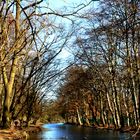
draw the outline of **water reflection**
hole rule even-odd
[[[43,128],[47,129],[37,135],[33,135],[30,139],[31,140],[133,140],[131,139],[130,138],[130,134],[128,133],[121,133],[118,131],[106,130],[102,130],[86,127],[75,126],[71,125],[67,125],[62,123],[57,123],[59,124],[47,124],[43,125]],[[140,137],[138,137],[134,140],[140,140]]]
[[[44,132],[42,135],[43,138],[47,140],[48,139],[62,139],[67,138],[68,134],[69,135],[67,131],[67,126],[63,124],[47,124],[49,125],[44,125],[43,127],[48,129],[48,131]]]

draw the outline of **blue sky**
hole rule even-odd
[[[69,7],[70,6],[79,4],[83,2],[85,0],[48,0],[49,6],[50,7],[54,9],[58,9],[57,10],[60,8],[65,7],[63,6]],[[87,2],[90,0],[86,0]]]
[[[52,10],[58,11],[63,10],[64,7],[68,8],[69,10],[71,6],[72,7],[81,3],[83,1],[81,0],[48,0],[48,4],[49,8],[54,9]],[[60,59],[64,59],[64,62],[66,58],[70,57],[71,53],[70,55],[70,52],[69,52],[65,49],[64,48],[59,56]],[[63,22],[65,20],[65,24],[67,21],[67,23],[69,22],[65,19],[63,19]]]
[[[82,4],[82,3],[86,5],[87,4],[92,0],[44,0],[43,3],[45,5],[47,4],[48,7],[54,11],[60,13],[64,13],[64,14],[68,13],[72,13],[75,9],[76,12],[77,9],[76,8],[74,9],[73,7],[77,7],[78,5]],[[66,28],[69,29],[71,28],[69,28],[71,25],[71,21],[65,18],[60,17],[58,16],[56,20],[55,18],[55,22],[56,22],[60,23],[65,24]],[[71,54],[68,49],[63,49],[60,55],[59,54],[59,58],[63,60],[65,62],[66,59],[71,56]],[[95,7],[97,2],[93,2],[93,4],[89,5],[93,7],[94,5]],[[48,15],[50,16],[50,20],[54,18],[53,16],[55,15]],[[90,7],[86,7],[86,8],[83,9],[85,10],[89,8]],[[73,18],[75,17],[71,17],[69,18]]]
[[[61,12],[62,10],[63,12],[64,7],[69,10],[66,10],[67,13],[74,12],[71,10],[77,10],[72,8],[75,7],[78,5],[82,4],[83,3],[85,4],[90,3],[88,2],[92,0],[47,0],[46,2],[48,3],[48,7],[55,11]],[[58,56],[63,59],[64,59],[68,58],[71,54],[70,53],[67,49],[63,49],[60,55]],[[58,20],[60,20],[60,21],[57,22],[61,22],[61,20],[64,22],[66,23],[64,24],[70,24],[71,22],[66,19],[62,19],[62,17],[59,18],[58,16]]]

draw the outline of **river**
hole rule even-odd
[[[102,130],[88,127],[84,127],[71,125],[60,123],[56,123],[58,124],[47,124],[43,125],[44,130],[41,133],[32,135],[30,138],[30,140],[134,140],[131,137],[130,133],[122,133],[118,131],[108,130]],[[140,137],[136,137],[135,140],[140,140]]]

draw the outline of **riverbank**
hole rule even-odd
[[[128,126],[120,128],[116,128],[113,126],[109,127],[99,126],[95,126],[96,129],[104,129],[117,131],[124,132],[130,132],[130,133],[135,132],[140,128],[138,127],[134,127],[136,126],[132,127],[126,127]]]
[[[131,127],[133,126],[129,127],[128,126],[120,128],[116,128],[113,126],[109,127],[105,127],[101,126],[102,127],[98,126],[93,127],[97,129],[109,130],[118,131],[122,133],[126,133],[130,134],[130,137],[128,138],[134,138],[134,139],[138,136],[140,136],[140,126],[136,127],[136,126]]]
[[[0,140],[27,140],[28,139],[30,134],[34,133],[38,133],[38,132],[42,131],[42,129],[41,125],[31,125],[30,127],[21,129],[22,130],[10,129],[6,129],[0,130]]]
[[[137,137],[135,136],[140,135],[140,126],[136,127],[137,126],[133,126],[129,127],[127,126],[120,128],[115,128],[115,126],[114,125],[106,126],[108,125],[104,126],[100,125],[101,126],[95,125],[89,125],[91,126],[85,125],[80,126],[83,127],[90,127],[94,129],[96,129],[109,130],[118,131],[122,133],[128,133],[132,135],[132,137]],[[79,124],[69,123],[64,123],[67,124],[73,125],[77,125]]]

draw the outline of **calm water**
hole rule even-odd
[[[43,125],[43,128],[47,129],[38,134],[31,136],[30,140],[133,140],[131,137],[130,139],[130,134],[128,133],[122,133],[117,131],[107,130],[98,130],[93,128],[85,127],[76,126],[63,124],[61,123],[59,123],[55,124],[47,124]],[[140,140],[140,137],[136,137],[135,140]]]

